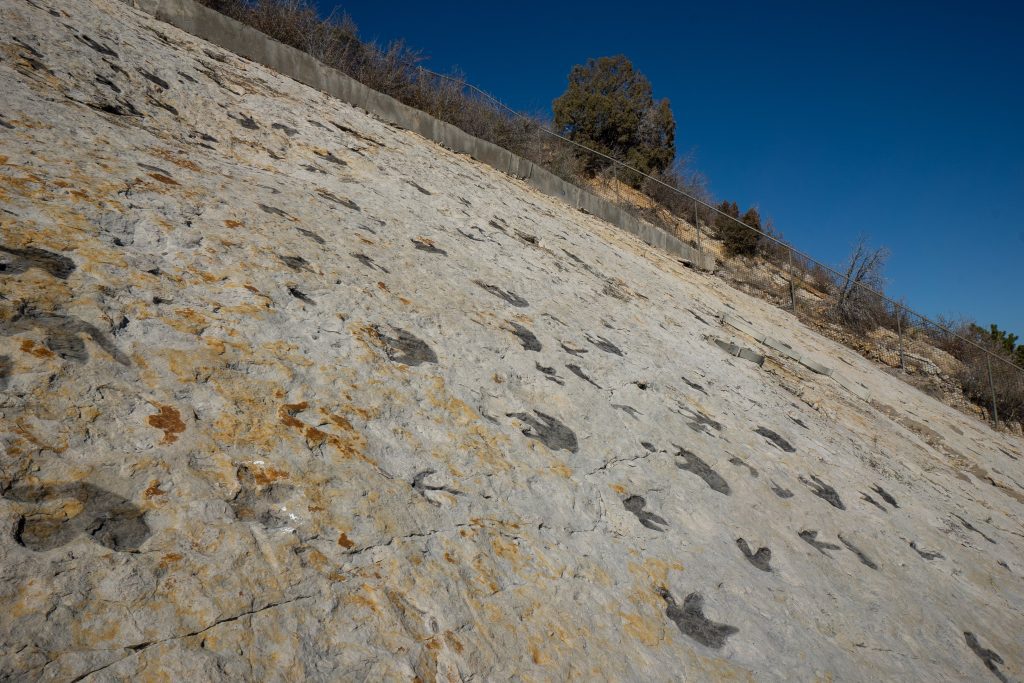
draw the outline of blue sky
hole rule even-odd
[[[756,204],[797,247],[832,265],[841,261],[860,232],[891,249],[888,292],[926,314],[964,315],[1024,335],[1024,154],[1024,53],[1020,40],[1024,3],[719,2],[635,4],[597,0],[585,3],[428,3],[395,0],[344,4],[365,37],[385,42],[399,37],[429,58],[425,65],[436,70],[461,69],[471,81],[517,109],[547,114],[552,100],[563,92],[571,66],[592,57],[624,53],[651,80],[656,97],[670,98],[677,122],[677,148],[708,178],[713,194],[746,205]],[[331,0],[318,0],[323,12],[336,6]]]

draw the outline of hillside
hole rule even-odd
[[[115,0],[0,0],[0,614],[0,680],[1020,680],[1024,675],[1024,443],[944,405],[777,309],[509,177],[164,24]]]

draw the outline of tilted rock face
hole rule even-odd
[[[957,413],[799,325],[792,317],[661,256],[630,237],[507,178],[110,0],[0,0],[0,430],[0,678],[16,680],[503,680],[880,680],[1019,679],[1023,674],[1022,444]],[[773,339],[771,346],[721,322],[726,315]],[[794,358],[835,369],[847,387]]]

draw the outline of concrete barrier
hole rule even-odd
[[[587,192],[508,150],[468,134],[457,127],[406,105],[391,97],[371,89],[339,71],[324,65],[306,53],[278,42],[254,29],[190,0],[124,0],[128,4],[182,30],[375,115],[389,123],[414,132],[455,152],[464,154],[499,171],[521,179],[535,189],[549,196],[557,198],[639,237],[644,242],[703,270],[712,271],[716,267],[713,255],[701,252],[661,229],[639,219],[615,204]]]

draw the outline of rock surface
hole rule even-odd
[[[945,407],[775,309],[650,251],[641,242],[503,176],[109,0],[0,0],[0,612],[0,678],[15,680],[598,680],[1019,680],[1024,674],[1024,454],[1021,443]],[[836,368],[871,395],[867,402],[793,357]],[[736,315],[789,349],[784,355],[720,322]],[[716,339],[765,357],[758,365],[725,352]]]

